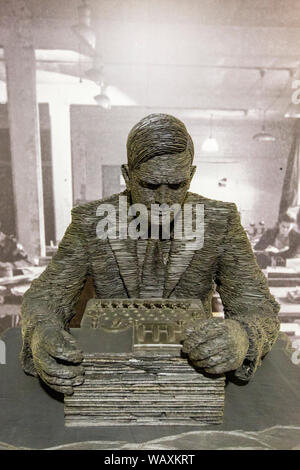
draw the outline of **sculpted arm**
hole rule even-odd
[[[224,307],[225,317],[238,322],[247,334],[249,345],[244,361],[239,368],[235,371],[235,375],[242,380],[249,380],[257,368],[261,363],[261,359],[269,352],[279,333],[279,323],[278,316],[279,306],[270,292],[264,275],[257,264],[248,238],[240,222],[240,218],[235,205],[231,204],[228,220],[228,229],[220,255],[216,279],[217,289],[220,294]]]
[[[88,258],[85,241],[80,222],[80,215],[75,208],[72,212],[72,221],[65,233],[57,252],[48,266],[41,276],[33,282],[30,288],[24,295],[22,306],[22,327],[23,345],[21,353],[21,361],[25,372],[32,375],[39,375],[49,386],[63,393],[72,393],[72,387],[83,382],[83,368],[79,365],[82,360],[82,355],[77,346],[74,339],[67,331],[69,323],[74,314],[73,309],[79,297],[86,280],[88,271]]]
[[[211,373],[221,373],[233,370],[236,377],[245,381],[251,378],[260,364],[262,359],[270,350],[278,335],[279,329],[279,323],[278,316],[279,306],[269,291],[266,279],[256,262],[249,240],[240,222],[240,218],[235,205],[230,203],[227,226],[227,231],[220,250],[216,272],[215,281],[224,306],[225,320],[211,319],[201,325],[193,331],[188,332],[190,334],[184,344],[184,350],[196,364]]]

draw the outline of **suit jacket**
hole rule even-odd
[[[201,300],[206,311],[211,314],[211,300],[215,281],[224,306],[225,317],[239,321],[247,331],[250,346],[244,363],[235,373],[241,380],[248,380],[254,373],[260,363],[262,358],[271,348],[278,335],[279,327],[278,315],[279,307],[269,291],[265,277],[258,266],[246,234],[240,223],[240,218],[235,204],[212,200],[193,193],[188,193],[185,203],[204,205],[204,243],[201,249],[189,242],[188,249],[185,240],[172,240],[165,281],[163,298],[197,298]],[[23,345],[21,356],[24,370],[31,374],[34,370],[30,345],[32,334],[37,323],[42,322],[53,323],[66,329],[74,313],[74,307],[88,276],[92,277],[97,298],[118,298],[139,297],[139,274],[137,266],[136,240],[128,238],[123,240],[113,239],[100,240],[95,231],[100,218],[95,214],[100,203],[112,204],[115,208],[118,220],[118,205],[119,193],[104,200],[95,201],[76,207],[72,210],[72,220],[60,244],[57,252],[48,266],[39,278],[34,281],[24,296],[22,308],[22,323]],[[126,191],[120,195],[127,195]]]

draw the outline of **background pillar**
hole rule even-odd
[[[15,12],[14,22],[11,27],[10,39],[5,46],[5,56],[7,80],[9,124],[11,147],[13,183],[15,203],[17,235],[18,240],[24,247],[31,257],[45,256],[45,238],[43,200],[41,160],[39,119],[36,95],[36,72],[35,53],[32,38],[32,28],[30,14],[24,7],[24,1],[13,0]]]
[[[57,97],[55,101],[50,102],[51,135],[52,149],[52,162],[53,184],[54,209],[55,219],[55,225],[56,241],[61,241],[65,231],[71,220],[71,212],[73,199],[72,194],[72,175],[71,152],[70,117],[70,109],[69,105],[65,103],[61,103],[61,97]]]

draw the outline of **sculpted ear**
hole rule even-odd
[[[126,187],[129,191],[130,187],[130,181],[129,172],[129,168],[127,164],[123,164],[121,167],[122,176],[123,176],[126,186]]]

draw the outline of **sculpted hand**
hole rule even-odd
[[[82,361],[83,357],[83,353],[78,348],[75,339],[67,332],[58,326],[38,325],[33,334],[31,345],[34,365],[37,373],[40,377],[48,386],[57,391],[70,396],[73,392],[73,387],[82,384],[84,380],[84,367],[79,365]]]
[[[183,343],[182,352],[188,355],[193,364],[199,368],[203,368],[207,373],[214,374],[219,374],[234,370],[241,366],[244,360],[248,350],[249,344],[247,333],[237,320],[225,320],[212,318],[203,322],[191,324],[186,331],[186,338]]]

